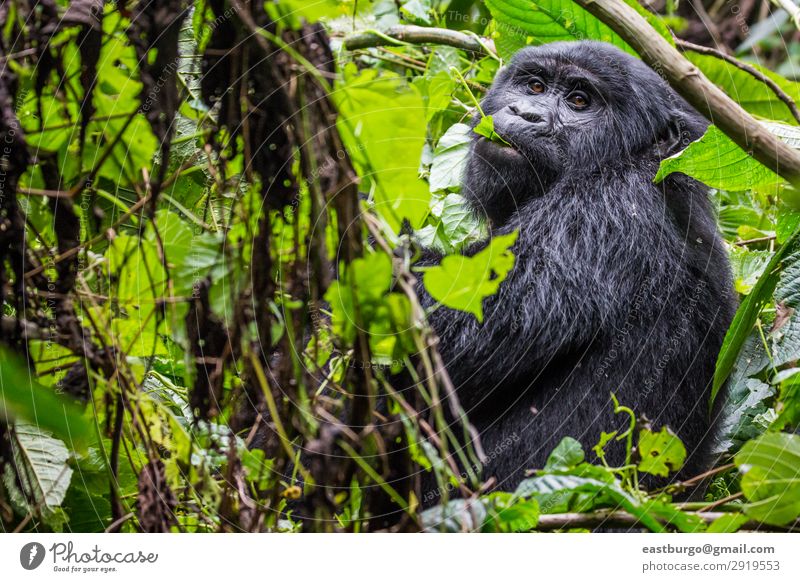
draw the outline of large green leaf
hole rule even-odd
[[[585,457],[585,454],[581,445],[577,440],[571,437],[564,437],[550,454],[547,460],[544,468],[546,471],[557,470],[566,470],[571,469],[583,462]]]
[[[334,332],[346,342],[352,343],[355,339],[358,326],[366,326],[375,319],[384,297],[388,294],[392,279],[392,266],[390,257],[382,252],[369,254],[350,263],[338,281],[333,282],[325,296],[333,312],[332,321]]]
[[[768,433],[756,439],[747,442],[735,458],[735,463],[743,474],[741,485],[743,493],[749,502],[744,508],[745,513],[758,520],[777,525],[784,525],[800,516],[800,436],[786,433]]]
[[[486,0],[486,4],[495,20],[497,33],[496,44],[498,51],[503,58],[508,58],[521,48],[531,44],[538,45],[556,41],[593,40],[608,42],[632,54],[637,53],[608,26],[571,0]],[[644,9],[634,0],[626,0],[627,4],[648,20],[661,36],[672,42],[671,34],[664,24],[652,13]]]
[[[95,434],[92,424],[84,417],[83,408],[66,397],[56,394],[53,389],[41,385],[33,378],[27,367],[20,359],[4,348],[0,348],[0,418],[7,416],[16,421],[23,421],[33,424],[65,441],[73,450],[84,450],[87,445],[94,440]]]
[[[352,15],[354,9],[358,4],[357,0],[267,0],[264,5],[273,17],[281,19],[281,24],[294,28],[298,28],[302,21],[312,23],[324,18],[332,18]]]
[[[456,499],[444,505],[439,505],[421,512],[420,517],[424,531],[431,532],[447,532],[451,533],[479,531],[486,517],[486,508],[480,500],[470,500]]]
[[[751,157],[713,124],[702,137],[677,154],[662,161],[654,181],[659,182],[672,172],[681,172],[702,182],[713,188],[735,191],[749,190],[759,186],[781,183],[782,179],[772,171]]]
[[[67,464],[70,454],[63,442],[52,437],[50,433],[28,423],[16,422],[14,428],[14,437],[11,442],[13,453],[13,463],[17,480],[7,471],[3,476],[6,487],[11,493],[12,501],[22,512],[40,516],[48,523],[59,522],[63,519],[56,515],[57,511],[64,499],[68,489],[73,471]],[[22,492],[17,487],[21,486]]]
[[[444,190],[460,188],[470,147],[472,130],[468,124],[458,123],[450,127],[440,140],[436,147],[429,177],[430,190],[434,192]]]
[[[590,494],[591,505],[584,505],[583,510],[590,510],[604,507],[621,508],[636,516],[643,525],[652,531],[659,532],[666,531],[658,519],[650,514],[646,506],[630,494],[623,490],[619,484],[615,482],[610,483],[599,481],[595,479],[579,477],[571,475],[546,475],[529,478],[521,482],[515,492],[516,497],[537,499],[542,507],[548,507],[554,498],[558,498],[559,494],[570,493]]]
[[[426,138],[425,105],[419,92],[401,77],[384,72],[380,77],[377,70],[365,70],[359,73],[353,64],[345,69],[343,82],[334,94],[340,114],[337,122],[349,154],[358,167],[360,176],[376,184],[375,207],[397,233],[406,218],[414,229],[419,227],[427,214],[430,197],[428,185],[417,175]]]
[[[743,345],[755,323],[763,307],[771,301],[773,293],[778,283],[786,258],[790,256],[797,250],[800,243],[800,229],[798,229],[782,247],[775,253],[749,295],[744,299],[736,313],[725,337],[717,360],[712,391],[710,399],[712,403],[731,372]]]
[[[536,525],[540,515],[538,502],[534,499],[524,499],[507,492],[496,492],[475,500],[466,500],[458,499],[423,511],[420,515],[424,530],[430,532],[445,532],[454,533],[479,531],[489,533],[531,531]]]
[[[780,100],[770,88],[749,73],[729,63],[711,55],[705,55],[688,51],[684,55],[702,70],[705,75],[750,113],[765,118],[792,124],[798,123],[784,102]],[[751,64],[754,68],[773,81],[788,95],[796,102],[800,101],[800,84],[791,81],[767,69],[756,64]]]
[[[423,278],[425,287],[434,299],[448,307],[473,313],[480,323],[483,319],[482,300],[496,293],[500,285],[514,265],[515,259],[510,249],[519,234],[515,231],[505,235],[494,237],[487,247],[473,256],[451,255],[444,258],[440,265],[426,269]]]

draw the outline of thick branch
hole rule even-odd
[[[698,68],[685,58],[665,39],[654,30],[641,15],[621,0],[574,0],[580,5],[615,31],[634,49],[651,68],[663,75],[676,91],[742,148],[760,162],[780,175],[794,185],[800,185],[800,154],[771,133],[708,79],[703,74]]]
[[[453,30],[406,25],[397,25],[379,33],[371,31],[353,34],[344,39],[344,47],[348,50],[354,50],[381,46],[409,44],[419,45],[424,44],[435,44],[449,46],[485,55],[493,54],[491,41],[481,41],[477,37]]]

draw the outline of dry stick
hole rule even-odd
[[[695,44],[681,39],[675,38],[676,46],[683,51],[687,50],[701,54],[714,56],[746,72],[761,82],[768,86],[771,91],[785,104],[792,114],[795,119],[800,123],[800,112],[794,100],[786,93],[781,88],[776,82],[754,67],[731,56],[716,49]]]
[[[575,0],[575,2],[607,25],[632,47],[651,68],[663,75],[673,88],[736,143],[757,160],[780,175],[793,185],[800,186],[800,154],[775,136],[714,84],[703,75],[699,68],[686,59],[639,14],[622,0]]]

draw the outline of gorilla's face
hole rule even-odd
[[[586,70],[571,64],[556,64],[545,58],[528,55],[523,59],[518,57],[495,83],[485,99],[483,107],[485,114],[493,116],[495,130],[511,147],[478,136],[474,148],[475,155],[485,158],[489,163],[527,166],[529,162],[533,169],[545,172],[560,172],[570,159],[574,158],[571,145],[576,139],[588,144],[596,140],[592,136],[606,132],[607,92],[601,79]]]
[[[593,42],[551,43],[524,49],[498,75],[482,103],[484,113],[493,117],[495,130],[511,147],[475,135],[464,191],[475,208],[486,213],[495,221],[502,220],[528,197],[544,194],[552,183],[567,173],[601,168],[624,159],[639,159],[655,147],[674,154],[671,142],[684,133],[684,146],[702,133],[702,120],[658,75],[637,59],[610,45]]]

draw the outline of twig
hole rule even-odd
[[[720,506],[740,498],[744,495],[740,490],[739,492],[733,494],[721,499],[711,502],[701,509],[701,511],[709,511]]]
[[[105,529],[104,533],[114,533],[119,531],[119,529],[123,523],[133,517],[134,517],[134,513],[130,512],[123,516],[122,516],[113,522]]]
[[[745,246],[758,243],[771,241],[776,239],[776,235],[769,235],[767,236],[761,237],[745,240],[735,242],[734,244],[738,246]]]
[[[343,43],[346,50],[353,50],[391,45],[414,44],[412,45],[431,44],[445,45],[483,55],[496,57],[496,52],[493,47],[491,41],[483,41],[477,37],[453,30],[406,25],[398,25],[380,33],[376,31],[367,31],[358,33],[345,37]]]
[[[787,106],[795,119],[800,123],[800,112],[795,102],[788,94],[784,92],[776,82],[754,67],[718,50],[712,48],[699,45],[678,38],[674,38],[676,46],[683,51],[687,50],[701,54],[714,56],[746,72],[769,87],[772,92]]]
[[[707,78],[696,66],[686,59],[637,12],[622,0],[575,0],[577,4],[584,8],[611,28],[637,52],[648,65],[658,72],[692,105],[741,147],[757,160],[780,175],[793,185],[800,185],[800,154],[775,136]]]

